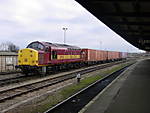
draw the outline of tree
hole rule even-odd
[[[8,51],[15,52],[17,52],[19,49],[19,47],[12,43],[9,43],[8,46]]]
[[[6,43],[4,43],[4,42],[0,44],[0,51],[8,51],[8,47]]]
[[[4,51],[13,52],[17,52],[19,49],[20,48],[11,42],[5,42],[4,44],[4,42],[0,44],[0,51]]]

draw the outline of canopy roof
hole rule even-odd
[[[79,3],[95,16],[105,24],[130,43],[138,48],[143,50],[150,51],[150,1],[148,0],[75,0]]]

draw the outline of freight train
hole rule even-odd
[[[96,64],[104,62],[112,61],[117,60],[121,60],[126,58],[127,57],[127,53],[123,52],[109,51],[98,50],[90,49],[81,49],[80,47],[63,44],[55,44],[57,43],[42,42],[36,41],[31,43],[24,49],[19,50],[18,55],[18,64],[16,67],[21,69],[24,74],[34,73],[38,73],[45,74],[50,71],[54,70],[57,71],[58,69],[65,68],[77,67],[85,65],[89,65]]]

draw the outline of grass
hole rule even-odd
[[[92,76],[84,79],[80,81],[82,82],[75,84],[74,84],[70,86],[67,86],[69,87],[64,89],[60,92],[61,94],[62,96],[63,94],[63,98],[66,98],[70,96],[71,95],[72,95],[82,89],[86,87],[96,81],[100,79],[101,78],[103,77],[99,75],[95,75],[97,76]]]
[[[103,78],[99,75],[95,75],[97,76],[92,76],[84,79],[80,81],[82,82],[74,84],[68,86],[57,92],[53,92],[55,93],[51,95],[46,98],[44,102],[39,102],[42,104],[38,107],[35,107],[37,108],[33,110],[32,113],[41,113],[45,111],[51,107],[52,107],[63,100],[74,94],[80,90],[86,87],[92,83],[100,79],[101,78]]]
[[[58,103],[62,101],[72,95],[76,93],[82,89],[93,83],[98,80],[102,78],[102,76],[107,75],[120,69],[130,64],[128,63],[124,64],[120,64],[119,66],[116,66],[111,69],[106,70],[104,71],[100,74],[94,75],[95,76],[86,77],[83,79],[82,79],[80,83],[75,83],[65,87],[65,88],[62,89],[53,93],[49,96],[40,102],[36,103],[35,108],[32,106],[32,111],[29,112],[32,113],[41,113],[45,111],[51,107],[52,107]],[[29,111],[28,112],[24,112],[24,113],[28,113]]]

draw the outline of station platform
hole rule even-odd
[[[121,76],[117,78],[102,92],[98,95],[87,105],[79,112],[82,113],[150,113],[150,59],[147,59],[139,61],[126,70]]]

